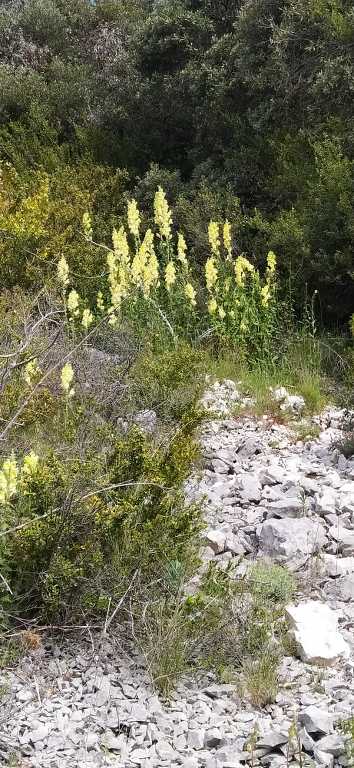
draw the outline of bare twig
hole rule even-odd
[[[138,568],[134,573],[130,583],[122,597],[120,599],[116,607],[109,618],[106,615],[106,619],[103,631],[103,635],[106,635],[109,628],[112,622],[118,611],[122,605],[132,586],[139,572]]]
[[[152,304],[157,311],[163,321],[168,329],[172,337],[175,342],[177,341],[177,337],[173,328],[167,317],[155,301],[150,298],[150,297],[146,299],[148,300],[150,304]]]
[[[68,353],[60,358],[60,360],[53,365],[51,367],[41,378],[34,388],[33,388],[14,414],[0,434],[0,441],[4,440],[7,434],[16,423],[18,418],[27,406],[35,394],[55,370],[62,366],[65,362],[71,358],[73,354],[87,342],[96,332],[99,327],[104,324],[110,315],[107,313],[104,317],[89,333],[85,335],[83,339],[75,345],[73,349]]]
[[[13,595],[13,593],[7,581],[1,572],[0,573],[0,578],[1,580],[5,586],[8,592],[12,595]]]

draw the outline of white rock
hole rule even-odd
[[[153,433],[156,429],[157,423],[157,415],[155,411],[146,409],[135,414],[133,420],[134,424],[138,426],[143,431],[149,434]]]
[[[241,489],[241,497],[245,500],[258,502],[261,497],[261,484],[257,476],[251,475],[244,475],[241,479],[240,483]]]
[[[257,743],[257,748],[264,748],[269,749],[269,752],[275,748],[287,743],[289,739],[288,731],[283,731],[277,730],[273,728],[273,729],[266,732],[262,735]]]
[[[332,754],[334,757],[338,757],[345,752],[345,745],[343,736],[339,733],[334,733],[325,736],[319,740],[316,744],[316,748],[323,752]]]
[[[336,599],[345,602],[354,601],[354,574],[352,573],[347,575],[342,576],[338,579],[332,581],[326,585],[326,594],[327,594]]]
[[[305,406],[305,401],[303,397],[298,395],[289,395],[286,399],[280,406],[280,410],[290,410],[294,413],[299,414],[304,410]]]
[[[42,741],[44,741],[48,735],[50,731],[50,726],[46,724],[41,724],[38,728],[30,733],[30,741],[35,744],[36,743]]]
[[[174,758],[176,754],[174,750],[170,744],[165,740],[159,740],[156,745],[156,751],[161,760],[165,760],[167,761]]]
[[[286,519],[276,519],[268,520],[260,526],[259,535],[259,542],[262,553],[278,562],[285,563],[291,566],[296,566],[306,561],[309,556],[315,552],[319,552],[326,542],[325,534],[322,526],[306,518],[302,518],[296,519],[288,518]]]
[[[324,665],[331,665],[341,658],[347,658],[350,654],[350,648],[338,630],[338,615],[327,604],[311,600],[301,603],[297,606],[293,605],[287,606],[286,613],[291,626],[301,659],[306,662]]]
[[[329,530],[329,534],[334,540],[338,542],[338,546],[340,551],[342,551],[345,556],[349,556],[354,555],[354,531],[346,528],[341,525],[339,520],[338,525],[333,525]]]
[[[277,388],[271,388],[271,390],[274,400],[277,402],[285,400],[289,395],[288,390],[284,387],[281,386]]]
[[[198,768],[199,762],[197,758],[193,757],[187,757],[182,764],[182,768]]]
[[[304,513],[304,505],[302,501],[298,496],[292,497],[283,496],[283,497],[270,503],[267,508],[269,517],[273,516],[280,518],[284,518],[288,517],[297,518],[301,517]]]
[[[354,573],[354,557],[346,557],[341,558],[334,555],[328,554],[323,554],[322,559],[323,568],[324,574],[331,577],[335,577],[349,574]]]
[[[208,546],[212,549],[215,554],[219,554],[225,551],[227,535],[225,531],[215,529],[211,529],[206,532],[205,536]]]
[[[205,729],[194,729],[188,731],[188,735],[187,740],[188,746],[198,750],[203,749],[204,745],[205,737]]]
[[[317,512],[323,516],[329,514],[335,514],[336,509],[337,497],[337,493],[333,488],[329,487],[322,488],[322,492],[315,495],[315,507]]]
[[[270,465],[261,473],[260,478],[262,485],[273,485],[282,483],[286,480],[285,469],[279,465],[275,464],[276,465]]]
[[[290,410],[295,413],[300,413],[304,410],[305,406],[305,401],[303,397],[298,395],[290,395],[285,387],[280,387],[273,389],[271,389],[273,397],[275,401],[280,403],[281,410]]]
[[[334,764],[334,758],[331,754],[323,752],[316,747],[315,747],[314,751],[315,765],[319,765],[324,767],[325,768],[332,768]]]
[[[308,733],[317,733],[328,734],[333,731],[334,723],[334,715],[328,712],[329,711],[313,705],[312,705],[299,712],[299,721],[306,729]]]

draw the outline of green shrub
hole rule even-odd
[[[142,407],[155,409],[161,418],[166,420],[179,418],[189,409],[193,407],[202,390],[206,371],[205,366],[205,357],[203,352],[184,342],[180,342],[176,347],[169,348],[165,346],[161,351],[149,345],[137,359],[130,372],[128,379],[130,386],[129,395],[134,403],[139,403]]]
[[[263,598],[276,604],[284,604],[290,600],[294,595],[296,583],[293,575],[285,568],[267,561],[258,561],[250,569],[247,575],[252,593],[259,598]]]
[[[82,605],[105,603],[104,597],[116,596],[116,591],[124,586],[124,579],[129,580],[135,569],[139,569],[141,583],[146,590],[152,578],[159,579],[169,562],[179,561],[189,574],[193,571],[197,555],[193,555],[201,523],[199,508],[186,505],[179,487],[189,471],[196,454],[189,432],[182,427],[168,448],[158,449],[136,429],[118,441],[103,466],[100,454],[87,455],[83,464],[75,459],[61,461],[57,455],[41,461],[34,476],[27,484],[25,494],[14,499],[5,519],[9,528],[25,525],[7,536],[3,557],[16,604],[21,606],[22,615],[40,615],[51,621],[65,615],[67,620],[76,615]],[[32,596],[27,605],[26,595]],[[21,570],[16,566],[21,561]]]

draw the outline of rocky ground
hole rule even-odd
[[[332,407],[308,423],[312,434],[318,428],[318,436],[300,442],[298,426],[302,405],[301,398],[289,397],[282,388],[273,394],[283,410],[294,413],[294,422],[284,426],[271,417],[256,418],[244,415],[250,402],[241,398],[233,381],[211,385],[203,400],[212,415],[204,425],[200,436],[205,467],[187,483],[186,493],[189,498],[205,497],[205,513],[208,527],[203,558],[226,563],[232,558],[243,556],[237,569],[240,577],[256,557],[266,557],[295,571],[300,595],[286,610],[294,641],[294,656],[286,656],[282,661],[280,689],[275,702],[261,712],[241,704],[233,686],[216,684],[211,675],[180,684],[168,706],[160,700],[151,687],[141,660],[133,653],[128,656],[111,641],[84,631],[82,638],[45,646],[21,661],[16,671],[1,674],[0,754],[1,764],[58,768],[113,766],[117,768],[156,768],[180,766],[184,768],[238,768],[246,763],[282,768],[297,761],[288,751],[289,731],[296,708],[304,762],[321,766],[350,765],[339,724],[354,712],[354,459],[347,460],[335,446],[340,438],[344,413]],[[258,735],[256,747],[251,757],[245,746],[257,725]],[[229,412],[239,403],[239,415],[231,417]]]

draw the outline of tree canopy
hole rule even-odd
[[[202,206],[204,214],[235,216],[238,248],[259,260],[268,247],[277,251],[285,285],[290,284],[300,308],[305,285],[308,292],[319,290],[323,317],[328,321],[346,321],[354,306],[353,271],[353,214],[354,8],[348,0],[176,0],[8,0],[0,9],[0,148],[2,159],[24,174],[42,169],[53,174],[59,165],[86,162],[126,171],[127,184],[142,201],[151,199],[152,183],[163,181],[189,234],[196,262],[203,258],[203,241],[196,216],[191,222],[187,206]]]

